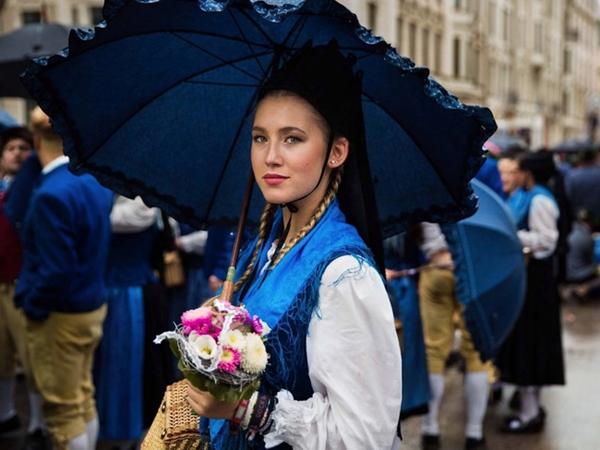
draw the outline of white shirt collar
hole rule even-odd
[[[70,159],[65,155],[63,155],[53,160],[44,166],[42,170],[42,174],[45,175],[49,173],[60,166],[61,166],[68,163]]]

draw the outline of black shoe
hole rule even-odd
[[[15,414],[10,418],[0,422],[0,438],[9,437],[16,432],[21,428],[21,422],[17,414]]]
[[[519,411],[521,407],[521,401],[520,394],[518,389],[515,389],[515,390],[509,401],[509,408],[513,411]]]
[[[467,437],[465,443],[465,450],[484,450],[487,448],[485,438],[483,437],[479,439],[470,437]]]
[[[492,386],[488,401],[489,405],[495,405],[499,403],[502,399],[503,393],[503,389],[501,385],[494,385],[496,386]]]
[[[52,450],[52,444],[50,436],[47,432],[41,429],[38,429],[34,431],[27,434],[22,450]]]
[[[424,434],[422,436],[421,442],[421,446],[422,450],[439,450],[441,447],[440,440],[440,436],[438,435]]]
[[[544,428],[546,414],[541,407],[540,410],[536,416],[527,421],[523,421],[520,417],[516,416],[509,417],[505,419],[502,431],[506,433],[520,434],[537,433]]]

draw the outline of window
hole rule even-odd
[[[425,28],[422,31],[422,63],[425,67],[429,65],[429,30]]]
[[[77,6],[73,6],[71,10],[72,22],[73,25],[80,25],[80,22],[79,9]]]
[[[396,40],[396,47],[400,53],[403,53],[403,47],[402,49],[403,41],[403,19],[399,18],[397,19]]]
[[[506,8],[503,12],[503,40],[504,42],[508,42],[509,38],[509,14]]]
[[[93,7],[91,8],[90,9],[90,16],[92,23],[93,24],[97,24],[103,21],[104,19],[102,13],[102,8],[100,7]]]
[[[434,66],[433,70],[438,73],[440,73],[442,64],[441,60],[442,48],[441,50],[442,44],[442,37],[440,33],[436,33],[435,35],[434,46],[435,55],[434,56]]]
[[[455,78],[461,78],[461,43],[460,38],[456,37],[453,42],[453,74]]]
[[[538,23],[535,24],[534,29],[534,51],[537,52],[542,52],[542,47],[543,35],[542,24],[538,22]]]
[[[490,2],[489,4],[488,15],[488,31],[490,36],[495,36],[496,30],[496,6],[494,2]]]
[[[565,49],[564,53],[563,70],[564,73],[567,74],[571,73],[571,54],[570,50],[566,49]]]
[[[373,2],[369,2],[367,5],[367,20],[368,25],[371,30],[376,30],[376,28],[377,22],[376,24],[377,16],[377,4]]]
[[[21,16],[22,22],[23,25],[35,23],[41,23],[42,19],[41,12],[39,11],[24,11]]]
[[[416,39],[417,29],[416,24],[412,23],[411,23],[409,27],[409,57],[414,60],[416,57]]]

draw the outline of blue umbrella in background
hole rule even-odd
[[[418,68],[358,23],[356,16],[333,0],[281,1],[155,0],[122,1],[107,1],[104,10],[106,21],[90,32],[72,30],[67,51],[31,66],[23,82],[51,119],[62,136],[74,171],[91,171],[103,184],[128,196],[141,195],[148,204],[162,207],[168,214],[197,227],[236,222],[250,166],[249,157],[252,117],[258,90],[271,73],[307,44],[324,45],[335,39],[342,54],[356,58],[355,70],[362,72],[363,105],[369,161],[360,167],[370,170],[381,228],[385,237],[397,233],[406,219],[457,220],[474,212],[475,200],[467,183],[481,166],[481,146],[496,127],[490,110],[463,105],[429,77],[427,68]],[[249,220],[258,220],[263,200],[256,192],[250,205]]]
[[[5,110],[2,108],[0,108],[0,132],[1,132],[8,128],[15,127],[19,125],[17,121]]]
[[[484,359],[493,357],[517,319],[523,303],[526,284],[525,264],[521,246],[512,217],[501,199],[491,189],[474,179],[472,185],[476,194],[479,198],[479,209],[474,215],[455,224],[442,226],[442,228],[448,242],[455,266],[455,274],[457,282],[457,295],[464,308],[465,321],[476,347]]]

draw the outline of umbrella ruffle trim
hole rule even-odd
[[[407,223],[416,221],[455,222],[473,214],[477,208],[477,199],[468,182],[476,175],[483,162],[483,144],[495,131],[497,127],[490,109],[477,106],[464,105],[431,77],[427,68],[416,67],[412,61],[397,54],[396,50],[382,39],[375,36],[368,30],[361,26],[356,16],[344,7],[334,2],[326,2],[315,0],[307,0],[299,13],[316,14],[324,11],[354,26],[358,36],[362,41],[371,46],[389,63],[397,67],[402,75],[416,77],[422,85],[424,93],[435,100],[437,104],[446,109],[459,111],[476,122],[480,126],[477,135],[473,137],[460,189],[455,203],[444,205],[435,205],[428,208],[409,211],[390,217],[381,224],[384,236],[389,236],[403,230]],[[62,62],[72,54],[77,54],[83,43],[87,44],[96,37],[96,32],[104,29],[117,12],[133,0],[107,0],[103,10],[104,20],[93,29],[85,30],[72,30],[69,37],[69,47],[54,56],[35,59],[22,76],[23,83],[42,108],[52,119],[54,129],[63,139],[65,152],[71,159],[71,169],[77,173],[89,171],[103,184],[107,185],[129,197],[142,196],[149,205],[163,207],[167,213],[195,226],[207,227],[208,223],[203,221],[194,215],[191,209],[178,204],[173,197],[161,194],[152,187],[138,180],[129,178],[122,173],[90,162],[77,162],[75,149],[79,147],[76,136],[67,118],[61,111],[60,104],[54,100],[50,86],[45,86],[41,69]],[[252,7],[248,0],[231,0],[229,5],[238,4]],[[234,223],[234,218],[223,218],[216,223]],[[176,206],[165,206],[169,203]]]

